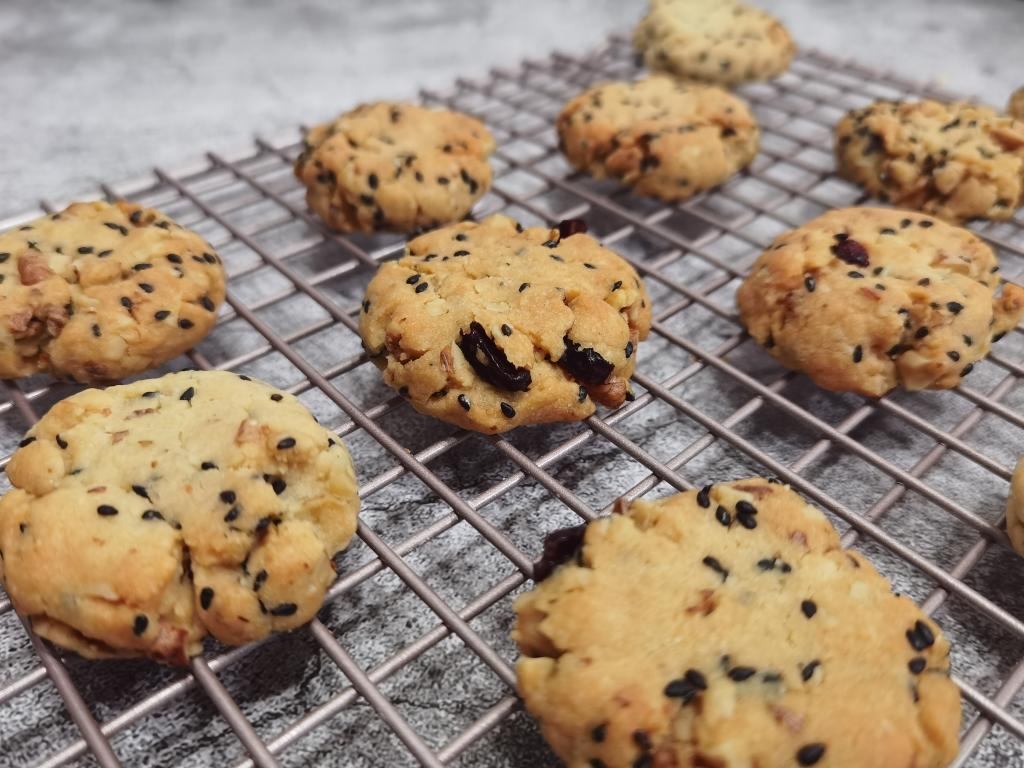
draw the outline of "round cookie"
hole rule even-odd
[[[949,645],[935,624],[908,599],[891,594],[889,583],[858,553],[841,550],[839,536],[822,514],[785,486],[756,478],[688,492],[651,502],[638,501],[545,547],[568,562],[517,601],[514,637],[523,655],[517,663],[518,691],[557,755],[571,768],[658,766],[886,768],[941,768],[955,756],[961,709],[957,687],[949,677]]]
[[[202,238],[157,211],[129,203],[74,203],[66,209],[0,234],[0,378],[19,378],[42,372],[86,383],[107,383],[150,369],[185,352],[201,340],[216,323],[217,311],[225,296],[225,277],[220,258]]]
[[[477,432],[499,433],[520,425],[584,419],[595,411],[594,401],[610,406],[620,405],[628,395],[628,381],[635,367],[639,340],[648,336],[652,309],[645,289],[631,265],[586,234],[581,220],[564,221],[555,230],[539,227],[524,230],[511,218],[494,215],[479,223],[465,222],[422,235],[408,243],[404,257],[382,265],[368,286],[359,324],[363,343],[388,385],[399,390],[417,411]]]
[[[1012,93],[1008,103],[1007,110],[1008,114],[1018,120],[1024,121],[1024,85]]]
[[[570,100],[556,119],[560,147],[573,166],[598,178],[612,177],[632,187],[636,193],[672,201],[685,199],[720,184],[752,161],[759,147],[759,128],[744,102],[717,87],[681,83],[664,76],[654,76],[643,81],[600,83]]]
[[[488,160],[495,147],[493,137],[479,120],[457,112],[436,111],[409,104],[381,102],[361,106],[309,131],[294,170],[297,178],[307,186],[307,205],[335,230],[371,232],[381,230],[406,231],[435,227],[464,218],[478,199],[491,187],[492,173]]]
[[[899,385],[909,390],[954,388],[1002,335],[1015,326],[1024,311],[1024,289],[1006,282],[999,297],[998,261],[990,248],[973,233],[917,213],[864,207],[833,210],[793,230],[781,234],[755,264],[736,295],[741,319],[750,334],[786,367],[802,371],[823,388],[879,397]]]
[[[839,174],[863,186],[870,194],[898,206],[920,210],[954,223],[973,218],[1008,219],[1024,200],[1024,122],[998,114],[990,108],[964,103],[947,104],[926,99],[919,102],[880,101],[847,113],[836,126],[836,157]]]
[[[227,644],[241,644],[303,624],[313,618],[335,576],[331,557],[348,543],[354,531],[359,504],[352,463],[343,444],[322,428],[293,395],[228,372],[182,372],[102,390],[88,389],[58,403],[28,433],[6,468],[14,488],[0,502],[0,578],[16,608],[30,620],[37,634],[88,658],[147,656],[165,663],[182,664],[201,651],[206,633]]]
[[[1024,456],[1018,463],[1012,478],[1006,513],[1006,527],[1008,536],[1014,548],[1024,555]]]
[[[667,72],[679,78],[727,86],[773,78],[787,70],[795,52],[795,46],[787,30],[777,19],[761,10],[733,0],[652,0],[648,14],[638,25],[634,33],[634,45],[648,69]]]

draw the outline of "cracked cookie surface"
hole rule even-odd
[[[598,178],[614,178],[632,187],[636,193],[669,201],[685,199],[721,183],[751,162],[759,147],[759,129],[746,105],[731,94],[712,86],[680,83],[662,75],[643,80],[599,84],[574,97],[563,109],[557,120],[560,147],[573,166]]]
[[[648,69],[667,72],[679,78],[729,86],[776,77],[787,69],[795,52],[795,46],[786,28],[774,17],[757,8],[731,0],[652,0],[649,11],[634,31],[634,46],[642,56],[644,64]]]
[[[305,148],[296,162],[295,175],[307,186],[307,205],[331,227],[341,231],[410,231],[420,228],[432,228],[464,218],[478,199],[491,187],[492,173],[488,160],[495,147],[493,138],[481,122],[463,113],[433,110],[410,104],[380,102],[361,106],[307,132]]]
[[[953,388],[988,352],[992,342],[1014,327],[1024,312],[1024,288],[1005,282],[1000,296],[997,258],[989,247],[973,233],[914,212],[871,208],[850,208],[831,211],[779,237],[757,261],[736,295],[740,316],[749,333],[783,364],[807,374],[819,386],[836,391],[850,391],[878,397],[898,386],[913,390]]]
[[[359,504],[352,462],[344,445],[318,423],[294,396],[228,372],[182,372],[102,390],[89,389],[59,402],[30,430],[6,468],[14,488],[0,501],[0,577],[12,601],[42,637],[89,658],[147,656],[165,663],[182,664],[201,651],[205,634],[234,646],[298,626],[313,618],[335,576],[331,557],[346,546],[354,531]]]
[[[0,378],[17,378],[43,372],[85,383],[107,383],[150,369],[185,352],[201,340],[213,326],[225,293],[225,277],[220,258],[202,238],[157,211],[128,203],[74,203],[66,209],[0,234]]]
[[[839,174],[863,186],[869,193],[896,206],[920,210],[954,223],[973,218],[1008,219],[1024,201],[1024,123],[982,106],[926,100],[917,102],[880,101],[847,113],[836,126],[836,157]]]
[[[586,234],[581,221],[567,221],[553,229],[539,227],[523,230],[513,219],[495,214],[481,223],[464,222],[422,235],[409,242],[403,258],[383,264],[368,286],[359,322],[363,343],[389,385],[404,394],[417,411],[466,428],[487,433],[503,432],[519,425],[583,419],[595,411],[595,401],[612,407],[621,404],[628,394],[628,381],[636,364],[638,343],[650,329],[651,309],[646,290],[630,264]]]
[[[949,645],[937,626],[908,599],[891,594],[890,585],[861,554],[842,550],[838,534],[822,514],[786,486],[755,477],[628,506],[576,532],[577,551],[564,541],[554,573],[516,601],[515,639],[523,655],[517,663],[518,691],[556,753],[572,768],[651,766],[830,766],[834,768],[941,768],[956,755],[960,710],[959,691],[949,677]]]

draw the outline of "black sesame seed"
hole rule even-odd
[[[757,566],[759,570],[763,571],[774,570],[776,563],[776,558],[765,558],[757,561]]]
[[[230,490],[225,490],[220,493],[219,497],[222,502],[228,504],[234,504],[236,500],[236,495],[234,491]]]
[[[208,470],[213,470],[218,468],[217,464],[211,461],[204,461],[201,465],[201,469],[205,471]]]
[[[645,751],[650,751],[652,747],[652,743],[649,734],[643,730],[635,730],[632,735],[634,743],[641,749]]]
[[[178,322],[178,326],[183,329],[190,329],[195,325],[192,321],[186,318],[181,318]]]
[[[592,729],[591,734],[592,741],[599,743],[605,741],[607,724],[600,724]]]
[[[755,516],[751,514],[742,512],[738,512],[736,516],[737,521],[745,528],[749,530],[755,529],[757,526],[757,522]]]
[[[78,253],[84,255],[92,253],[94,249],[92,246],[80,246],[77,250]]]
[[[710,508],[710,500],[709,496],[712,486],[710,485],[706,485],[698,491],[696,498],[697,502],[702,508]]]
[[[131,268],[135,271],[141,271],[146,270],[152,268],[153,264],[142,262],[144,263],[137,263]]]
[[[961,377],[965,376],[972,372],[974,368],[974,364],[970,362],[961,372]]]
[[[963,304],[958,302],[952,301],[946,304],[948,310],[955,315],[960,313],[964,308]]]
[[[715,519],[722,525],[727,527],[732,523],[732,519],[728,511],[723,506],[718,506],[715,512]]]
[[[509,403],[505,402],[501,402],[500,408],[504,416],[508,418],[514,418],[516,415],[516,411]]]
[[[427,290],[429,284],[425,282],[416,286],[415,291],[417,294]]]
[[[614,291],[620,289],[622,286],[622,281],[616,281],[613,285],[611,290]]]
[[[930,220],[923,220],[919,222],[919,226],[923,228],[929,228],[933,226],[934,222]]]
[[[275,478],[271,483],[272,490],[279,496],[286,490],[287,486],[286,482],[280,478]]]
[[[172,253],[166,255],[167,260],[175,264],[182,264],[182,258],[176,254]]]
[[[289,616],[294,615],[297,611],[297,605],[294,603],[282,603],[270,609],[269,608],[269,613],[274,616]]]
[[[627,360],[631,357],[634,350],[633,344],[630,340],[625,347],[625,356]]]
[[[277,446],[277,450],[284,450],[292,448],[296,445],[296,440],[291,437],[285,437],[278,441]]]
[[[458,257],[462,257],[469,256],[470,252],[467,250],[458,250],[453,253],[453,256]]]
[[[755,668],[741,666],[730,669],[727,674],[730,679],[736,682],[743,682],[757,673]]]
[[[213,589],[209,587],[203,587],[200,593],[200,604],[203,610],[208,610],[211,604],[215,594]]]
[[[918,620],[912,628],[906,632],[906,636],[911,646],[917,651],[921,651],[933,645],[935,641],[934,635],[928,626],[923,622]]]
[[[30,436],[23,439],[18,443],[18,447],[21,448],[26,446],[36,441],[37,438],[33,436]]]
[[[265,569],[261,569],[254,577],[253,586],[253,591],[259,591],[266,581],[268,577],[268,573]]]
[[[518,291],[521,292],[525,291],[529,286],[530,284],[526,282],[520,284]]]
[[[584,262],[583,265],[585,268],[593,270],[597,269],[598,268],[594,265],[588,262]]]
[[[195,394],[195,387],[188,387],[182,394],[179,399],[183,401],[190,402]]]
[[[467,240],[467,235],[464,233],[459,233],[455,234],[454,239],[461,242]]]
[[[471,407],[470,401],[465,394],[460,394],[457,398],[458,403],[465,411],[469,411]]]
[[[157,321],[161,321],[165,319],[171,315],[170,311],[166,310],[160,310],[154,313],[154,317]]]
[[[379,180],[376,174],[370,173],[368,176],[368,183],[371,189],[375,189],[378,188]]]
[[[702,563],[706,566],[720,575],[723,582],[728,578],[729,571],[721,565],[721,564],[716,558],[709,556],[702,558]]]
[[[817,609],[816,603],[811,600],[803,600],[801,603],[801,610],[805,617],[809,619],[815,616]]]
[[[583,402],[587,399],[588,393],[585,387],[581,385],[579,388],[578,397],[578,402]]]
[[[419,282],[420,278],[420,274],[414,274],[406,279],[406,284],[413,285]]]
[[[164,520],[163,515],[158,511],[154,509],[147,509],[141,514],[141,519],[145,521]]]
[[[885,235],[896,235],[896,230],[892,228],[887,228],[880,229],[880,234]]]
[[[756,515],[758,511],[755,505],[746,500],[742,500],[736,503],[736,510],[738,514],[743,514]]]
[[[68,447],[67,441],[62,438],[60,434],[55,435],[55,441],[62,450]]]
[[[148,500],[151,499],[150,498],[146,489],[144,486],[135,484],[131,486],[132,491],[137,495]]]
[[[918,279],[917,284],[921,286],[926,286],[930,285],[930,278],[925,277],[925,278]]]
[[[129,310],[131,310],[133,306],[133,302],[127,297],[121,297],[120,302],[122,306]]]
[[[926,660],[922,657],[916,657],[909,662],[908,663],[908,669],[915,675],[923,672],[927,664]]]
[[[861,345],[857,345],[854,349],[852,357],[854,363],[860,363],[863,358],[863,350]]]
[[[101,516],[114,516],[118,514],[118,509],[112,506],[104,504],[97,507],[97,513]]]
[[[960,353],[954,350],[946,352],[948,358],[954,362],[960,361]]]
[[[807,275],[804,279],[804,283],[805,287],[808,292],[814,292],[816,288],[816,281],[813,275]]]
[[[502,334],[506,336],[512,335],[512,328],[506,324],[502,324],[500,329]]]
[[[810,766],[818,763],[825,753],[826,749],[825,745],[820,743],[813,743],[801,747],[795,755],[800,766]]]
[[[224,521],[229,523],[232,522],[238,518],[241,510],[238,506],[232,506],[229,510],[224,516]]]
[[[140,289],[147,293],[151,293],[154,291],[154,287],[150,284],[146,283],[139,283],[138,286]]]
[[[806,682],[810,680],[818,666],[820,666],[820,660],[813,660],[805,665],[804,666],[801,671],[801,677],[804,682]]]
[[[149,623],[148,619],[145,615],[139,614],[135,616],[133,623],[133,633],[137,636],[141,636],[146,630]]]
[[[441,185],[447,185],[451,182],[450,181],[447,177],[442,176],[438,176],[440,177],[437,177],[437,183]]]
[[[864,277],[864,276],[861,272],[857,271],[849,271],[847,274],[849,278],[860,279]]]
[[[971,336],[965,335],[964,334],[963,339],[963,340],[966,346],[972,346],[973,344],[973,340]]]
[[[204,309],[210,312],[215,311],[215,304],[207,295],[201,298],[200,302]]]

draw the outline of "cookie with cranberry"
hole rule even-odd
[[[572,166],[597,178],[613,178],[632,187],[636,193],[672,201],[685,199],[720,184],[751,162],[759,147],[759,128],[744,102],[717,87],[682,83],[661,75],[634,82],[614,82],[597,85],[573,98],[563,109],[557,120],[560,147]]]
[[[107,383],[153,368],[193,347],[212,329],[225,294],[225,274],[219,257],[202,238],[157,211],[128,203],[76,203],[61,211],[0,234],[0,378],[17,378],[43,372],[85,383]]]
[[[355,529],[359,503],[352,463],[344,446],[319,424],[295,397],[253,380],[224,372],[182,372],[102,390],[88,389],[58,403],[30,430],[6,468],[13,487],[0,502],[0,578],[15,607],[42,637],[88,658],[146,656],[165,663],[182,664],[201,651],[204,635],[234,646],[301,625],[313,618],[335,576],[331,557],[346,546]]]
[[[897,386],[912,390],[953,388],[988,354],[991,344],[1016,325],[1024,312],[1024,287],[1000,282],[998,261],[992,250],[975,234],[916,212],[862,207],[834,210],[782,235],[758,259],[736,295],[740,316],[749,333],[786,367],[802,371],[823,388],[879,397]]]
[[[719,768],[820,765],[836,768],[944,768],[956,754],[961,710],[958,688],[949,678],[949,644],[938,628],[910,599],[894,596],[888,583],[861,554],[842,550],[837,532],[822,514],[786,486],[755,478],[619,507],[620,512],[565,534],[545,549],[563,563],[546,561],[534,576],[542,581],[516,601],[514,637],[522,653],[516,668],[519,694],[556,754],[571,768],[657,766],[715,766]]]
[[[307,132],[305,148],[296,162],[295,174],[307,187],[306,199],[310,208],[333,228],[343,232],[391,230],[405,232],[423,228],[432,228],[463,219],[478,199],[490,188],[492,173],[488,159],[495,146],[492,136],[479,120],[457,112],[431,110],[411,104],[380,102],[361,106]]]
[[[524,230],[509,217],[494,215],[480,223],[465,222],[434,231],[410,241],[402,258],[383,264],[368,286],[359,322],[363,343],[388,385],[400,391],[417,411],[472,430],[496,434],[521,425],[583,419],[595,411],[595,401],[614,408],[626,399],[640,340],[648,335],[652,312],[645,288],[630,264],[586,234],[582,221],[564,221],[557,228],[535,227]]]
[[[955,223],[974,218],[1009,219],[1024,200],[1024,122],[978,105],[927,100],[916,102],[879,101],[846,114],[836,126],[836,156],[839,173],[864,187],[872,195],[900,207],[919,210]]]
[[[634,45],[647,69],[666,72],[680,79],[729,86],[774,78],[787,70],[795,52],[795,46],[788,32],[778,19],[759,9],[734,0],[651,0],[649,12],[634,31]]]

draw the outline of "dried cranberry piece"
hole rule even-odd
[[[557,227],[559,232],[560,240],[576,234],[582,234],[587,232],[587,224],[581,219],[569,219],[560,221]]]
[[[606,360],[594,349],[582,347],[574,342],[566,335],[563,340],[566,348],[564,354],[557,362],[570,373],[573,378],[586,384],[597,385],[605,382],[613,371],[614,366]]]
[[[869,266],[869,260],[867,250],[863,245],[856,241],[848,238],[834,245],[831,250],[838,258],[847,263],[864,267]]]
[[[561,565],[571,560],[582,547],[586,524],[557,530],[547,535],[544,542],[542,557],[533,564],[533,577],[535,582],[541,582],[547,578]]]
[[[478,322],[471,322],[469,331],[461,334],[458,345],[467,360],[481,378],[494,386],[511,391],[527,391],[532,383],[531,373],[526,368],[514,366],[502,351],[487,334],[483,327]]]

